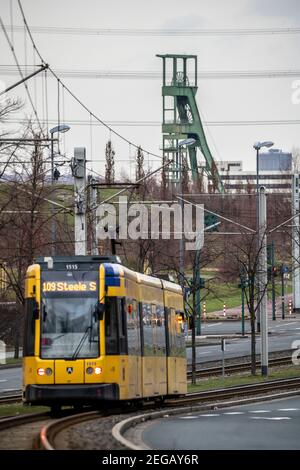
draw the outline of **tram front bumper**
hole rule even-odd
[[[72,384],[68,385],[62,384],[57,385],[27,385],[23,394],[24,402],[33,404],[58,402],[68,404],[74,402],[79,402],[86,403],[104,400],[119,400],[119,388],[117,384]]]

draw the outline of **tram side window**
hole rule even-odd
[[[34,352],[35,330],[35,312],[37,308],[37,301],[33,298],[26,298],[25,301],[25,321],[24,330],[23,353],[24,356],[34,356]]]
[[[120,349],[119,347],[120,354],[128,354],[127,342],[126,327],[126,313],[125,308],[126,302],[125,298],[121,298],[123,299],[118,299],[118,322],[119,330],[118,328],[119,337],[119,341]]]
[[[105,304],[105,336],[106,354],[126,354],[126,331],[124,315],[124,300],[114,297],[107,297]]]
[[[107,355],[112,354],[118,354],[118,333],[117,310],[117,298],[111,298],[107,297],[105,303],[105,339],[106,353]]]
[[[176,311],[176,343],[177,355],[181,357],[185,357],[186,353],[185,341],[184,328],[184,312],[180,311]]]
[[[155,326],[153,323],[153,327],[155,327],[156,335],[156,342],[157,346],[156,351],[157,351],[157,355],[164,356],[166,355],[166,346],[165,325],[165,320],[164,307],[160,305],[156,305],[156,317]]]
[[[175,357],[173,356],[180,357],[185,357],[186,352],[185,351],[185,345],[184,330],[182,312],[178,311],[176,312],[174,308],[170,308],[170,313],[168,317],[169,337],[169,355]]]
[[[141,346],[140,329],[139,312],[137,300],[128,298],[126,300],[127,324],[128,351],[128,355],[141,355]]]

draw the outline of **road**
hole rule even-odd
[[[269,351],[291,350],[292,344],[295,340],[300,340],[300,319],[287,319],[285,320],[278,320],[273,322],[269,321]],[[250,344],[251,340],[250,335],[246,338],[230,339],[226,341],[226,345],[225,358],[232,358],[242,356],[250,355]],[[207,323],[202,330],[202,335],[216,335],[229,334],[234,332],[234,328],[238,328],[237,322],[224,322]],[[217,360],[221,359],[221,348],[220,343],[216,345],[197,346],[197,362],[203,362]],[[187,354],[188,362],[191,362],[191,357],[192,353],[191,348],[187,348]],[[257,335],[257,353],[260,353],[260,337]]]
[[[293,341],[300,340],[300,319],[280,320],[269,324],[269,352],[274,351],[287,350],[291,349]],[[3,392],[21,388],[21,367],[9,369],[0,369],[0,394]],[[250,354],[250,337],[246,338],[232,339],[227,341],[226,346],[225,358],[232,358],[242,356],[246,356]],[[222,322],[208,323],[203,326],[202,334],[206,335],[210,334],[215,335],[234,333],[234,329],[239,329],[239,322],[231,322],[226,321]],[[221,349],[219,344],[197,347],[197,362],[203,362],[217,360],[221,359]],[[188,362],[191,362],[191,348],[187,348],[187,354]],[[260,353],[260,338],[257,336],[257,352]]]
[[[22,378],[21,376],[22,370],[20,366],[16,368],[0,369],[0,394],[6,392],[12,392],[10,391],[21,389]]]
[[[141,440],[152,449],[211,450],[300,450],[300,396],[291,398],[221,409],[210,412],[194,413],[174,418],[166,418],[158,420],[147,426],[141,433]]]

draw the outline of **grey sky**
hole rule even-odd
[[[252,70],[278,69],[291,70],[300,69],[299,46],[300,35],[238,36],[152,37],[99,36],[34,34],[36,43],[46,61],[55,69],[126,71],[161,71],[160,59],[154,57],[158,53],[184,53],[197,54],[199,71]],[[80,1],[76,0],[47,0],[41,1],[23,0],[22,3],[29,26],[49,26],[93,28],[183,29],[300,27],[300,2],[296,0],[197,0],[131,1],[113,0],[109,2],[93,0]],[[296,78],[250,79],[210,79],[200,80],[197,98],[199,108],[203,118],[208,121],[273,120],[300,119],[300,106],[291,103],[292,83]],[[65,83],[103,120],[162,121],[161,80],[91,79],[64,78]],[[262,139],[272,139],[278,147],[287,150],[300,145],[299,125],[232,126],[210,126],[205,128],[211,149],[216,159],[236,159],[243,160],[245,168],[253,170],[255,164],[253,142]],[[160,155],[161,127],[117,127],[118,131],[129,139]],[[74,126],[65,137],[66,153],[72,156],[74,146],[86,146],[89,154],[91,150],[90,126]],[[92,136],[92,153],[95,160],[104,158],[104,148],[110,132],[94,126]],[[65,121],[90,119],[88,114],[75,104],[65,95]],[[118,161],[129,171],[129,152],[132,158],[135,151],[112,136]],[[49,82],[49,119],[56,119],[56,85],[52,78]],[[14,33],[14,41],[20,63],[24,64],[25,56],[24,38],[22,33]],[[1,64],[14,64],[2,32],[0,38]],[[10,24],[10,0],[1,0],[1,16],[6,24]],[[14,24],[22,25],[16,0],[12,0]],[[41,99],[41,78],[36,78],[36,83],[40,114],[42,114]],[[32,63],[32,50],[27,43],[27,62]],[[3,76],[2,80],[9,84],[18,78]],[[103,172],[103,163],[94,162],[94,168]],[[19,86],[18,93],[23,96],[23,90]],[[34,93],[34,82],[30,87]]]

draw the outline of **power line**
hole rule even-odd
[[[23,81],[24,77],[23,73],[20,67],[17,56],[16,55],[14,47],[9,37],[6,29],[4,25],[1,16],[0,19],[1,26],[7,41],[13,55],[15,61],[18,68],[19,73],[22,79]],[[40,130],[42,135],[44,135],[43,129],[39,120],[38,114],[32,99],[26,82],[24,80],[24,85],[26,92],[35,116],[37,120]]]
[[[147,71],[143,70],[137,71],[111,71],[107,70],[69,69],[57,69],[56,72],[60,77],[64,77],[80,79],[102,79],[109,80],[113,79],[138,80],[157,80],[162,79],[162,75],[160,71]],[[263,70],[237,70],[235,71],[231,70],[225,71],[219,70],[198,72],[197,77],[199,80],[212,79],[252,79],[275,78],[300,77],[300,69],[265,69]],[[15,66],[0,65],[1,74],[10,76],[16,74]],[[29,73],[34,73],[34,68],[27,67]],[[172,75],[167,73],[167,78],[171,79]]]
[[[115,135],[124,141],[136,148],[136,149],[141,148],[141,150],[148,154],[163,160],[163,156],[155,154],[143,148],[139,145],[132,142],[128,139],[116,131],[108,125],[101,119],[97,116],[84,104],[82,100],[77,97],[66,84],[62,82],[55,71],[49,66],[49,70],[55,78],[59,81],[61,85],[69,94],[82,108],[86,110],[88,114],[108,129]],[[18,3],[25,26],[33,46],[39,57],[43,65],[46,64],[42,56],[37,48],[31,33],[30,29],[26,20],[22,6],[20,0],[18,0]]]
[[[152,37],[171,36],[187,37],[204,36],[237,36],[286,35],[300,34],[300,27],[282,28],[239,28],[217,29],[148,29],[120,28],[97,28],[67,27],[33,26],[30,28],[34,33],[43,34],[81,35],[100,36],[120,36],[125,37],[148,36]],[[22,31],[22,26],[16,25],[10,25],[11,30],[18,33]]]
[[[278,120],[254,120],[218,121],[202,121],[204,125],[209,126],[250,126],[273,125],[300,125],[300,119],[280,119]],[[110,120],[105,122],[109,125],[117,127],[159,127],[163,124],[159,121],[140,121],[118,120]],[[73,126],[102,126],[102,124],[98,122],[88,120],[84,120],[66,119],[66,122]],[[7,118],[6,121],[7,123],[16,124],[25,123],[27,120],[23,119],[16,120]],[[55,124],[57,121],[54,119],[49,119],[49,124]]]

